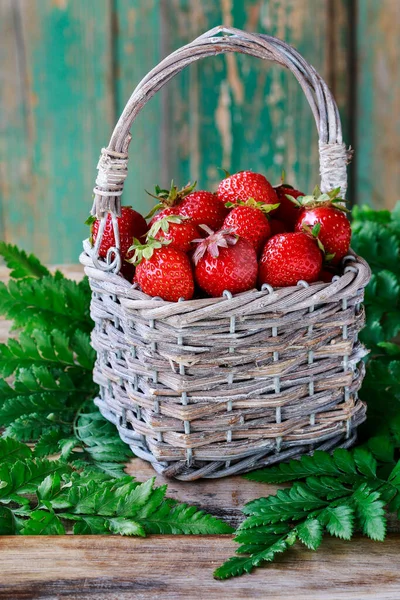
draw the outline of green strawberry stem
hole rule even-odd
[[[144,259],[150,259],[152,256],[155,250],[167,245],[171,243],[171,240],[158,240],[148,236],[146,244],[141,244],[140,241],[134,238],[132,246],[129,248],[128,252],[134,251],[134,255],[131,259],[127,259],[127,262],[134,264],[136,267]]]
[[[321,192],[319,186],[316,186],[312,195],[302,196],[295,198],[289,194],[285,196],[298,207],[310,209],[323,206],[331,206],[345,212],[349,212],[347,208],[342,205],[347,201],[339,196],[341,188],[339,187],[323,194]]]
[[[280,203],[272,204],[268,204],[261,202],[255,200],[255,199],[251,197],[244,201],[238,198],[236,202],[226,202],[225,205],[228,208],[234,208],[238,206],[247,206],[258,209],[267,214],[276,209],[280,206]]]
[[[157,199],[159,201],[157,205],[151,209],[151,210],[145,218],[147,219],[152,217],[157,211],[163,208],[176,206],[189,194],[194,190],[197,184],[197,180],[193,183],[189,182],[181,189],[174,185],[174,181],[172,179],[170,189],[163,189],[157,185],[155,187],[155,194],[150,193],[146,189],[146,193],[153,198]]]
[[[182,224],[183,222],[188,220],[188,217],[181,215],[166,215],[166,216],[156,221],[151,227],[147,235],[147,239],[154,238],[160,230],[165,233],[168,233],[170,224]]]

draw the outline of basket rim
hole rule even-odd
[[[332,297],[339,294],[340,299],[354,295],[360,290],[366,287],[371,277],[371,270],[367,262],[350,248],[348,255],[343,260],[343,273],[337,277],[335,281],[327,283],[320,281],[309,284],[300,281],[296,286],[280,287],[261,290],[256,288],[234,295],[229,293],[225,296],[198,298],[173,302],[164,300],[159,297],[152,297],[138,289],[121,275],[97,268],[88,252],[90,247],[90,240],[84,240],[84,250],[79,257],[80,263],[84,266],[84,270],[89,279],[105,283],[110,292],[138,303],[138,309],[143,302],[143,308],[149,307],[149,301],[153,307],[176,308],[173,312],[178,313],[185,307],[196,309],[215,306],[219,304],[228,302],[233,303],[239,299],[243,300],[248,298],[249,302],[253,299],[258,299],[268,296],[278,299],[288,298],[296,294],[302,289],[310,300],[310,304],[322,303],[328,299],[332,302]]]

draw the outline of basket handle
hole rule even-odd
[[[250,33],[230,27],[219,26],[210,30],[166,57],[142,79],[131,96],[112,134],[108,147],[102,149],[98,165],[98,174],[94,191],[95,196],[92,212],[99,218],[104,218],[109,211],[113,218],[116,248],[111,249],[107,263],[97,260],[99,244],[103,228],[100,228],[95,247],[91,253],[96,267],[106,270],[120,270],[119,239],[116,215],[120,214],[120,198],[127,173],[128,150],[131,139],[130,129],[138,114],[150,98],[178,73],[194,61],[213,55],[230,52],[237,52],[276,62],[292,71],[301,86],[313,113],[319,136],[319,158],[321,182],[321,190],[325,192],[337,187],[341,187],[341,194],[344,198],[347,188],[347,167],[351,154],[343,142],[340,117],[336,103],[327,85],[311,65],[292,47],[279,39],[263,34]]]

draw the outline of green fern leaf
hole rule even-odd
[[[62,329],[68,334],[73,334],[76,329],[89,332],[92,326],[89,313],[88,299],[83,287],[68,279],[46,276],[39,280],[32,279],[10,280],[8,287],[0,281],[0,313],[9,319],[14,321],[13,329],[21,328],[30,333],[36,329],[50,331],[56,328]]]
[[[373,455],[367,449],[359,447],[355,449],[353,454],[355,462],[359,471],[364,475],[368,477],[376,478],[377,462]]]
[[[71,469],[66,463],[59,461],[51,461],[44,459],[27,459],[16,461],[11,467],[6,463],[0,465],[0,479],[2,483],[0,490],[0,497],[3,502],[13,494],[27,494],[35,492],[38,485],[49,475],[55,473],[64,474],[68,474]]]
[[[354,511],[351,506],[344,504],[346,505],[331,506],[327,507],[321,514],[319,518],[320,520],[325,526],[328,532],[333,536],[335,536],[345,540],[350,540],[353,534],[354,520]]]
[[[87,350],[83,346],[76,345],[76,339],[77,332],[71,339],[62,332],[55,329],[48,333],[42,331],[34,330],[30,336],[24,332],[21,333],[18,341],[14,339],[9,339],[7,344],[0,344],[0,375],[7,377],[24,368],[37,367],[41,366],[57,368],[73,367],[79,370],[87,364],[92,368],[93,351],[87,354]],[[77,354],[77,349],[86,353],[86,355]],[[79,334],[81,339],[84,334]]]
[[[276,466],[263,469],[247,474],[244,477],[249,480],[270,483],[282,483],[290,481],[302,479],[314,474],[321,475],[337,475],[339,471],[330,455],[324,452],[317,451],[311,456],[304,455],[298,460],[292,460],[288,463],[281,463]]]
[[[174,502],[164,501],[160,507],[149,516],[143,519],[142,523],[147,533],[152,534],[162,534],[167,535],[176,534],[203,535],[226,534],[232,533],[233,529],[226,523],[215,517],[204,512],[195,507],[184,504],[177,504]]]
[[[74,524],[73,531],[74,535],[103,535],[111,533],[108,526],[105,518],[88,515],[89,516],[80,516],[78,521]],[[69,514],[65,516],[70,519],[77,518]],[[65,515],[61,515],[62,517]]]
[[[322,541],[323,532],[323,528],[320,521],[315,518],[308,518],[303,522],[298,525],[296,529],[298,537],[308,548],[312,550],[316,550],[320,545]]]
[[[64,527],[58,516],[54,513],[41,510],[36,510],[31,512],[29,519],[25,523],[21,533],[23,535],[62,535],[66,533]]]
[[[294,483],[291,488],[277,491],[276,495],[258,499],[245,505],[242,511],[246,514],[261,518],[265,522],[273,523],[290,519],[296,519],[300,518],[304,515],[304,511],[311,511],[322,507],[328,503],[316,495],[304,484],[300,483]],[[251,527],[253,520],[247,519],[240,527]]]
[[[376,541],[383,541],[386,533],[386,521],[384,507],[384,503],[380,498],[380,494],[372,490],[364,483],[357,489],[353,495],[353,500],[356,507],[356,514],[361,525],[363,531],[367,536]]]
[[[49,429],[44,431],[39,438],[36,444],[33,452],[35,457],[39,457],[50,456],[59,453],[59,448],[58,444],[60,440],[64,438],[68,431],[61,425],[52,425]]]
[[[27,442],[38,439],[43,434],[53,425],[52,420],[50,415],[43,415],[39,413],[32,413],[28,415],[23,415],[15,419],[5,430],[3,435],[6,437],[11,437],[17,440]]]
[[[121,517],[114,517],[106,520],[107,525],[112,533],[117,534],[131,536],[135,536],[146,537],[146,533],[142,525],[130,519],[125,518]]]
[[[18,441],[11,438],[0,438],[0,463],[4,463],[9,461],[13,462],[19,459],[29,458],[32,454],[32,453],[28,446]]]
[[[50,275],[50,273],[46,267],[32,254],[28,255],[24,250],[20,249],[16,246],[0,241],[0,254],[4,259],[8,268],[11,269],[10,277],[14,279],[33,278],[41,278]]]
[[[42,422],[54,413],[66,413],[66,405],[67,395],[55,396],[50,393],[44,393],[39,396],[34,396],[9,398],[0,408],[0,421],[5,428],[22,417],[27,417],[34,414],[41,415],[40,420],[40,428],[42,431]],[[44,422],[47,428],[51,426],[51,422]],[[26,439],[35,439],[36,435]],[[7,430],[9,435],[11,430]]]
[[[285,537],[279,540],[259,553],[246,558],[240,557],[233,557],[213,572],[216,579],[224,579],[241,575],[245,573],[249,573],[263,562],[269,562],[273,560],[277,554],[282,553],[295,543],[296,539],[296,532],[293,531]]]
[[[16,524],[14,515],[12,511],[8,507],[0,505],[0,535],[14,535],[16,532]]]

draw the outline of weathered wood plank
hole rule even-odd
[[[115,55],[114,66],[114,81],[116,97],[116,110],[119,117],[129,97],[138,83],[163,57],[160,15],[160,0],[148,0],[139,3],[135,0],[115,0],[113,18],[113,39]],[[132,142],[130,148],[129,174],[125,186],[123,202],[146,214],[154,203],[144,190],[154,191],[154,186],[159,182],[163,167],[161,144],[163,129],[162,93],[158,93],[146,106],[132,127]]]
[[[55,262],[75,262],[81,249],[81,240],[88,233],[83,223],[90,207],[97,162],[101,146],[105,144],[114,121],[111,79],[111,0],[86,0],[82,3],[71,0],[43,0],[37,3],[26,0],[2,0],[0,4],[1,83],[0,88],[0,100],[2,107],[2,134],[0,138],[0,185],[2,213],[2,238],[34,251],[44,260]]]
[[[311,111],[294,77],[280,67],[246,56],[231,54],[208,59],[194,65],[171,82],[168,89],[169,171],[182,182],[197,178],[201,186],[213,187],[221,176],[218,166],[223,166],[231,171],[249,168],[263,171],[274,181],[278,179],[282,168],[286,170],[288,179],[305,189],[311,189],[318,180],[317,136]],[[346,46],[348,25],[343,2],[335,0],[335,12],[330,11],[331,2],[326,0],[316,3],[311,0],[266,1],[260,0],[239,3],[229,0],[194,2],[187,0],[173,0],[171,9],[162,16],[170,50],[189,41],[203,31],[221,22],[251,31],[263,32],[280,37],[294,45],[339,92],[340,102],[347,126]],[[341,35],[329,35],[336,26]]]
[[[2,563],[0,578],[0,599],[56,598],[88,600],[103,598],[123,599],[127,598],[160,600],[195,599],[230,599],[261,598],[309,600],[314,597],[320,600],[360,600],[370,598],[376,600],[398,600],[400,592],[400,573],[399,536],[390,535],[384,546],[361,539],[349,543],[333,539],[325,540],[317,554],[297,545],[275,562],[247,576],[222,582],[213,580],[212,571],[234,552],[234,545],[229,536],[153,536],[147,539],[88,536],[23,537],[0,537],[0,552]]]
[[[364,0],[358,3],[357,40],[357,70],[358,76],[357,99],[357,137],[356,182],[358,203],[368,203],[377,208],[386,208],[391,209],[400,197],[400,171],[398,167],[400,158],[400,80],[399,76],[400,46],[399,26],[400,22],[400,2],[396,0]]]

